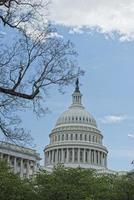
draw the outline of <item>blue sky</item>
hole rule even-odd
[[[83,103],[88,111],[94,116],[97,121],[99,128],[104,136],[104,145],[109,149],[108,160],[108,166],[110,169],[121,170],[130,170],[132,167],[131,162],[134,158],[134,138],[127,135],[134,135],[134,110],[133,106],[134,98],[134,94],[133,90],[134,86],[134,80],[133,76],[134,72],[134,58],[133,54],[134,50],[134,41],[128,42],[127,41],[121,42],[116,38],[107,38],[102,34],[95,31],[90,35],[86,33],[80,34],[69,34],[69,28],[57,26],[59,33],[66,39],[70,39],[75,45],[78,54],[78,62],[81,68],[85,70],[85,75],[80,80],[80,88],[83,95]],[[38,151],[43,155],[42,151],[45,145],[49,143],[48,135],[55,124],[57,119],[62,112],[67,109],[71,102],[71,95],[75,86],[71,86],[65,89],[66,94],[62,95],[56,92],[54,88],[50,89],[48,97],[44,106],[48,106],[51,112],[42,118],[37,120],[32,113],[23,114],[24,120],[24,125],[31,130],[32,135],[34,136]],[[31,117],[31,123],[28,122]]]
[[[134,91],[134,31],[134,2],[131,0],[126,1],[122,0],[110,1],[104,0],[100,2],[99,0],[92,1],[92,0],[87,1],[74,0],[73,2],[70,0],[52,0],[52,3],[50,7],[50,19],[58,31],[57,36],[62,37],[66,40],[70,40],[73,42],[78,53],[78,65],[85,70],[85,75],[80,78],[80,89],[83,96],[83,103],[86,108],[95,118],[99,128],[104,136],[103,144],[109,149],[108,157],[108,168],[115,170],[128,170],[132,169],[131,162],[134,158]],[[35,140],[36,148],[43,158],[43,149],[49,142],[49,138],[48,136],[55,124],[58,117],[63,111],[67,109],[71,102],[71,95],[75,86],[71,86],[65,89],[66,94],[62,95],[52,87],[49,91],[49,94],[44,105],[49,107],[50,113],[39,119],[35,117],[31,111],[22,112],[23,126],[31,130],[31,133]]]

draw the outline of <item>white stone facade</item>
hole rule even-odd
[[[78,82],[77,80],[75,90],[72,96],[72,104],[67,111],[63,112],[58,119],[55,127],[52,131],[49,136],[50,140],[50,144],[46,146],[44,150],[45,156],[45,168],[52,169],[56,164],[61,163],[66,167],[72,167],[93,168],[102,170],[107,168],[107,154],[108,152],[105,146],[103,146],[102,141],[103,137],[100,131],[98,130],[96,122],[92,115],[88,112],[85,109],[81,102],[82,96],[79,90]]]
[[[35,152],[37,151],[29,148],[27,148],[21,147],[17,145],[12,144],[4,142],[0,142],[0,159],[2,159],[6,160],[9,164],[12,170],[15,174],[19,174],[21,177],[25,177],[28,178],[38,171],[39,169],[39,163],[40,157],[38,153]]]

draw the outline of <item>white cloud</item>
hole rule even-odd
[[[80,29],[80,30],[84,28],[89,29],[93,29],[95,28],[96,30],[105,34],[114,35],[114,31],[120,35],[120,39],[121,41],[134,39],[134,0],[83,0],[85,1],[79,0],[51,0],[50,8],[49,13],[50,11],[50,20],[54,22],[56,24],[58,24],[66,26],[71,27],[71,30],[75,30]]]
[[[83,30],[78,27],[74,27],[76,28],[72,28],[69,32],[71,34],[76,34],[74,33],[79,34],[83,34],[85,32]]]
[[[49,34],[49,37],[52,38],[54,37],[59,38],[63,38],[63,35],[60,34],[56,32],[53,32]]]
[[[116,124],[120,123],[126,119],[127,119],[126,115],[110,115],[103,117],[101,120],[102,123],[107,124]]]
[[[0,37],[4,37],[6,34],[6,32],[0,31]]]
[[[128,134],[128,137],[132,138],[133,140],[134,138],[134,134]]]

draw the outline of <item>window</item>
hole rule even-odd
[[[58,135],[58,141],[60,141],[60,135]]]
[[[85,135],[85,142],[87,139],[87,135]]]
[[[89,135],[89,141],[91,141],[91,135]]]
[[[75,136],[75,140],[79,139],[78,138],[76,133]]]
[[[80,140],[82,140],[82,134],[80,134]]]
[[[64,139],[64,133],[62,136],[62,142]]]
[[[71,134],[71,140],[73,140],[73,134]]]
[[[68,134],[66,134],[66,140],[68,140]]]

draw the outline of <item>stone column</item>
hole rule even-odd
[[[52,150],[52,165],[54,162],[54,150]]]
[[[98,151],[98,165],[100,165],[100,151]]]
[[[0,159],[3,159],[3,153],[0,153]]]
[[[91,164],[91,149],[89,149],[88,159],[88,163]]]
[[[37,166],[37,162],[35,161],[33,161],[33,173],[37,172],[39,168]]]
[[[50,151],[48,151],[48,155],[47,162],[48,166],[50,163]]]
[[[26,177],[29,178],[29,174],[30,170],[29,160],[27,160],[27,166],[26,173]]]
[[[7,155],[7,161],[10,165],[10,155]]]
[[[102,152],[100,152],[100,164],[102,167]]]
[[[105,167],[107,167],[107,155],[105,153]]]
[[[78,148],[78,163],[80,163],[80,148]]]
[[[20,169],[20,176],[23,177],[23,159],[21,157]]]
[[[74,148],[72,148],[72,161],[74,164]]]
[[[58,163],[58,149],[56,150],[55,163]]]
[[[86,154],[85,156],[86,151],[84,147],[83,154],[83,163],[87,162],[85,160],[85,158]]]
[[[16,164],[16,157],[14,157],[14,173],[16,174],[17,173]]]
[[[97,154],[96,156],[96,150],[94,150],[94,163],[96,166],[96,158]]]
[[[69,161],[69,149],[67,147],[67,154],[66,163],[70,162]]]
[[[104,166],[104,153],[102,151],[102,166]]]
[[[63,147],[61,150],[61,163],[64,163],[64,156]]]
[[[96,165],[98,165],[98,151],[96,151]]]

